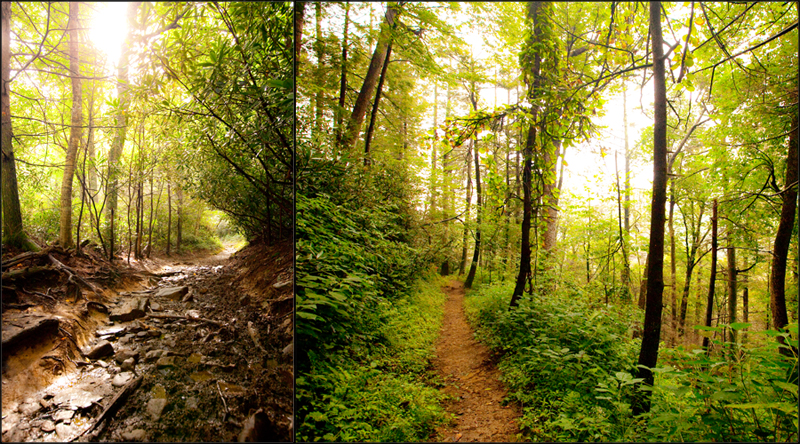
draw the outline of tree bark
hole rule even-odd
[[[302,39],[304,18],[305,6],[305,2],[294,2],[295,7],[294,12],[294,74],[296,79],[298,75],[299,60],[302,48]]]
[[[166,251],[166,256],[170,256],[171,240],[172,212],[171,197],[172,199],[171,187],[169,183],[167,183],[168,199],[168,224],[167,228]]]
[[[770,282],[770,300],[773,328],[782,329],[789,323],[786,305],[785,290],[785,279],[789,247],[792,241],[792,232],[795,221],[798,189],[798,152],[800,148],[798,142],[798,116],[795,112],[792,122],[792,128],[790,133],[784,184],[784,189],[782,193],[782,209],[774,243]]]
[[[711,259],[709,283],[709,287],[707,300],[705,326],[711,327],[714,301],[717,262],[718,234],[718,215],[717,200],[715,199],[713,203],[712,224],[711,253]],[[709,336],[704,336],[702,345],[709,353]]]
[[[645,385],[652,387],[655,379],[651,369],[657,365],[661,325],[663,288],[664,234],[667,170],[667,150],[666,135],[667,125],[665,67],[661,26],[661,1],[650,1],[650,31],[652,43],[654,83],[654,127],[653,131],[654,165],[654,173],[651,212],[648,279],[644,326],[640,353],[638,361],[639,366],[637,377],[642,378]],[[633,401],[632,410],[635,415],[650,411],[650,392],[638,392]]]
[[[318,89],[315,94],[314,104],[315,116],[314,127],[318,135],[322,129],[323,101],[323,94],[322,87],[324,79],[324,73],[325,69],[322,62],[323,54],[323,48],[321,30],[322,13],[321,10],[321,1],[315,2],[315,20],[316,28],[314,48],[317,61],[315,72],[315,77]]]
[[[115,224],[113,220],[117,213],[119,164],[126,136],[128,111],[129,107],[128,78],[129,61],[133,42],[133,36],[137,12],[141,2],[130,2],[128,6],[126,16],[128,31],[123,46],[118,67],[117,90],[117,96],[119,100],[119,106],[116,116],[116,128],[108,156],[108,167],[107,176],[108,180],[107,193],[106,221],[108,225],[106,237],[111,246],[108,251],[110,260],[113,260],[115,252],[114,247],[116,237],[114,231]]]
[[[13,147],[13,134],[10,110],[10,28],[11,2],[2,2],[2,86],[1,104],[2,122],[1,146],[2,150],[2,187],[0,194],[2,213],[2,224],[3,229],[2,244],[17,247],[24,250],[35,251],[40,249],[24,234]]]
[[[82,82],[80,77],[79,40],[79,22],[80,6],[79,2],[69,2],[69,18],[68,31],[69,39],[69,63],[71,80],[72,98],[70,135],[66,154],[64,170],[62,179],[60,205],[60,226],[59,243],[66,249],[73,245],[72,232],[72,188],[77,154],[82,134]]]
[[[694,227],[694,231],[692,234],[692,245],[688,246],[687,257],[687,262],[684,286],[682,296],[680,307],[678,336],[683,338],[689,297],[691,280],[694,269],[697,264],[695,260],[696,254],[699,247],[700,239],[700,232],[704,207],[701,202],[700,211],[697,223]]]
[[[380,35],[371,59],[369,67],[353,109],[353,111],[347,123],[347,127],[342,139],[341,150],[353,150],[359,135],[366,113],[369,101],[378,79],[379,73],[381,71],[391,37],[391,29],[394,25],[396,16],[399,14],[399,10],[392,2],[389,6],[385,15],[385,20],[381,27]]]
[[[348,33],[350,2],[346,0],[345,5],[345,16],[343,34],[341,66],[340,83],[340,90],[339,94],[336,124],[336,140],[337,144],[340,144],[343,131],[343,122],[345,113],[344,109],[346,96],[347,82],[348,43],[349,39]]]
[[[737,274],[735,249],[730,235],[729,233],[727,252],[727,271],[728,311],[728,323],[731,324],[737,321]],[[731,342],[736,343],[736,330],[731,328]]]
[[[677,294],[676,289],[677,285],[676,278],[675,241],[674,230],[674,209],[675,203],[674,180],[669,180],[670,187],[668,224],[670,248],[670,296],[671,314],[670,321],[672,338],[673,342],[676,336],[677,324]]]
[[[369,166],[370,162],[369,159],[370,145],[376,121],[382,92],[386,74],[392,51],[392,42],[390,41],[387,48],[384,62],[381,71],[373,104],[370,121],[365,139],[365,153],[364,164]]]
[[[471,144],[467,154],[467,158],[470,159],[467,163],[467,172],[466,177],[467,181],[466,188],[466,197],[465,201],[466,205],[465,221],[463,229],[461,258],[459,266],[459,270],[458,274],[459,276],[463,275],[466,269],[466,262],[468,247],[468,235],[469,231],[466,223],[469,219],[471,210],[472,187],[471,170]]]
[[[480,177],[480,161],[477,140],[475,140],[473,145],[475,168],[475,186],[477,195],[476,212],[476,226],[475,243],[472,261],[465,283],[465,288],[471,288],[474,280],[477,268],[481,245],[481,223],[482,201],[482,197]]]
[[[523,293],[525,284],[531,273],[531,261],[530,234],[532,207],[532,159],[536,146],[537,129],[536,127],[537,111],[535,107],[532,111],[533,115],[533,122],[529,128],[523,151],[523,170],[522,177],[523,199],[523,211],[521,227],[521,243],[520,266],[510,304],[511,309],[516,307]],[[540,22],[539,14],[543,6],[543,2],[528,2],[527,19],[531,21],[532,29],[532,36],[526,46],[532,50],[531,59],[525,63],[530,70],[530,85],[528,93],[528,98],[535,98],[539,93],[541,54],[536,48],[542,37],[543,31]]]

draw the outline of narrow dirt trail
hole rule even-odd
[[[444,309],[444,320],[441,334],[437,346],[437,356],[433,361],[434,366],[448,385],[442,390],[453,398],[446,406],[447,411],[456,415],[456,419],[447,426],[440,427],[437,431],[437,440],[451,442],[508,442],[517,440],[516,435],[519,431],[515,419],[522,415],[516,405],[502,406],[501,401],[506,395],[506,389],[499,379],[500,373],[492,362],[488,348],[473,339],[473,332],[466,320],[463,304],[465,290],[462,282],[452,281],[442,289],[449,296]]]

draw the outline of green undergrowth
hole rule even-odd
[[[628,326],[642,321],[642,313],[637,307],[610,305],[594,302],[578,288],[543,295],[526,295],[515,310],[507,309],[514,284],[484,286],[466,297],[467,318],[476,328],[479,339],[503,356],[498,365],[512,401],[519,403],[523,409],[520,426],[525,438],[535,441],[789,441],[797,440],[797,358],[788,358],[778,353],[778,344],[773,339],[760,347],[745,347],[712,341],[717,350],[724,348],[736,350],[707,357],[704,351],[660,348],[659,366],[654,369],[656,381],[652,391],[652,408],[650,413],[634,417],[630,408],[630,399],[639,380],[634,377],[641,341],[630,337]],[[779,333],[797,347],[796,325],[793,333]],[[744,329],[749,324],[734,324],[718,328]],[[777,331],[749,333],[777,336]]]
[[[446,420],[445,413],[441,406],[442,395],[433,385],[433,379],[427,372],[442,323],[444,296],[440,289],[442,283],[439,278],[429,277],[416,282],[406,296],[380,306],[385,321],[374,334],[382,340],[372,343],[356,341],[351,348],[324,355],[311,354],[309,370],[296,379],[298,430],[297,441],[378,441],[401,442],[427,440],[436,425]]]

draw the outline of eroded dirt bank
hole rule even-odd
[[[74,290],[62,272],[45,271],[24,280],[4,280],[2,441],[233,441],[242,440],[287,441],[291,439],[292,416],[292,277],[291,244],[269,248],[257,243],[228,258],[230,250],[213,257],[184,259],[177,262],[155,261],[133,270],[54,252],[66,265],[98,290],[97,294],[85,287],[78,299],[69,297]],[[40,265],[25,263],[3,269],[4,274],[11,270]],[[14,291],[15,301],[6,303],[6,290]],[[117,277],[106,281],[97,278],[106,274]]]
[[[446,409],[455,415],[455,420],[448,425],[438,429],[434,440],[452,442],[505,442],[516,441],[519,430],[515,420],[521,416],[518,406],[501,404],[507,392],[499,378],[500,374],[493,363],[488,348],[474,340],[472,330],[466,321],[463,306],[465,291],[462,282],[453,281],[443,289],[448,297],[444,310],[444,320],[441,334],[437,346],[437,356],[433,361],[434,366],[447,384],[442,390],[452,398],[446,405]]]

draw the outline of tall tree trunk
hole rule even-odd
[[[771,270],[770,287],[770,302],[773,328],[782,329],[789,323],[786,306],[785,289],[785,280],[789,247],[792,242],[792,234],[795,218],[798,189],[798,151],[800,147],[798,143],[798,117],[796,112],[793,117],[791,130],[789,136],[789,144],[787,156],[787,164],[785,172],[784,189],[782,193],[782,205],[781,214],[774,242]],[[789,350],[782,350],[784,354]]]
[[[552,141],[553,145],[552,150],[548,147],[544,150],[544,164],[547,171],[543,186],[542,204],[545,208],[544,215],[545,229],[543,247],[548,258],[546,262],[549,264],[552,255],[556,246],[557,236],[558,210],[557,212],[558,196],[559,190],[557,186],[557,160],[560,153],[561,140]],[[552,180],[548,179],[552,176]]]
[[[300,56],[302,49],[302,40],[305,6],[305,2],[295,2],[294,5],[294,68],[294,75],[297,79]]]
[[[631,193],[630,174],[630,157],[631,155],[629,147],[627,108],[627,92],[623,83],[623,115],[624,137],[625,159],[625,171],[624,176],[625,180],[624,207],[624,227],[626,235],[630,236],[630,197]]]
[[[69,22],[68,26],[69,44],[69,60],[72,95],[71,120],[70,136],[66,156],[61,188],[60,211],[60,229],[59,242],[65,249],[73,246],[72,232],[72,186],[78,149],[82,135],[82,83],[80,75],[79,42],[80,23],[79,22],[80,6],[79,2],[69,2]]]
[[[727,253],[727,271],[728,277],[727,281],[728,301],[728,323],[731,324],[737,321],[737,275],[735,250],[732,239],[730,234],[732,227],[729,227],[729,231]],[[736,343],[736,330],[731,328],[731,342]]]
[[[618,199],[618,224],[620,240],[620,245],[623,258],[623,267],[621,273],[621,284],[623,288],[623,293],[622,297],[625,302],[630,301],[630,266],[629,266],[625,240],[625,233],[623,232],[622,201],[619,176],[619,172],[617,164],[617,154],[615,151],[615,170]]]
[[[477,268],[481,245],[481,224],[482,202],[482,197],[480,177],[480,161],[477,140],[475,138],[473,145],[475,168],[475,187],[477,195],[476,212],[476,224],[475,243],[472,261],[465,283],[465,288],[471,288],[474,280]]]
[[[670,319],[672,338],[673,342],[676,336],[677,324],[677,293],[675,249],[674,220],[675,192],[674,189],[674,180],[670,180],[669,213],[668,222],[670,249],[670,295],[671,315]]]
[[[533,120],[529,128],[523,151],[523,171],[522,175],[523,203],[520,266],[510,304],[511,308],[516,307],[523,293],[525,284],[531,273],[531,261],[530,234],[532,207],[532,159],[536,146],[537,130],[536,126],[537,114],[536,108],[533,108]],[[532,31],[532,36],[526,44],[527,49],[532,50],[531,58],[525,62],[524,68],[530,69],[530,85],[527,98],[532,99],[539,95],[541,53],[537,49],[541,41],[543,33],[539,13],[543,6],[543,2],[528,2],[527,19],[531,21]]]
[[[466,222],[469,220],[471,208],[472,189],[471,168],[472,161],[471,160],[471,144],[467,154],[467,172],[466,177],[467,181],[466,188],[466,197],[465,201],[466,205],[466,215],[464,221],[465,221],[463,229],[461,260],[459,266],[459,270],[458,274],[459,276],[463,275],[466,269],[466,263],[468,247],[468,235],[469,231]]]
[[[654,127],[653,131],[654,165],[654,174],[652,195],[648,279],[644,326],[640,353],[638,361],[639,366],[637,377],[642,378],[645,386],[653,387],[654,375],[650,369],[657,365],[661,325],[663,288],[664,234],[667,170],[667,152],[666,133],[667,127],[666,100],[665,63],[663,53],[663,40],[661,30],[661,1],[650,1],[650,31],[652,43],[654,83]],[[640,392],[634,397],[632,408],[634,415],[650,411],[650,392]]]
[[[345,112],[344,108],[345,104],[347,84],[348,43],[349,39],[348,33],[350,2],[346,0],[345,5],[345,15],[343,35],[341,64],[340,89],[338,103],[336,126],[336,143],[340,145],[343,132],[343,123]]]
[[[434,116],[433,127],[434,139],[432,144],[431,161],[431,172],[429,181],[430,203],[430,215],[434,214],[436,203],[436,181],[435,174],[437,167],[437,155],[438,135],[437,131],[438,121],[438,82],[434,80]]]
[[[166,256],[170,257],[171,241],[172,214],[172,209],[171,200],[172,196],[170,183],[167,183],[168,201],[168,221],[167,228],[166,251]]]
[[[176,217],[177,217],[176,230],[176,250],[177,254],[181,254],[182,233],[183,205],[183,191],[179,186],[176,191],[176,196],[178,200],[177,212]]]
[[[2,122],[2,131],[0,148],[2,149],[2,188],[0,193],[2,216],[3,237],[1,242],[5,245],[15,246],[26,250],[38,250],[37,246],[29,240],[23,229],[21,210],[17,180],[13,147],[13,135],[10,108],[10,28],[11,2],[2,2],[2,86],[1,104]]]
[[[692,234],[692,243],[687,254],[687,262],[685,280],[680,307],[679,324],[679,328],[678,333],[680,337],[683,337],[689,297],[691,280],[694,269],[697,264],[695,260],[696,254],[699,247],[700,239],[700,232],[704,207],[701,201],[700,211],[696,225]]]
[[[320,134],[322,126],[323,104],[323,89],[322,87],[325,69],[322,61],[323,55],[323,47],[321,31],[322,12],[320,1],[315,1],[315,16],[316,22],[315,42],[314,47],[317,63],[315,70],[315,77],[318,89],[315,94],[314,103],[315,117],[314,126],[316,134]]]
[[[714,198],[712,218],[711,259],[709,283],[706,311],[705,326],[709,327],[711,326],[714,302],[715,285],[717,268],[718,230],[718,215],[717,200]],[[709,353],[709,336],[704,336],[702,345]]]
[[[108,156],[108,167],[107,176],[108,180],[107,193],[106,221],[108,228],[106,238],[110,244],[109,252],[109,259],[113,260],[115,237],[113,220],[117,213],[119,165],[126,136],[128,110],[130,101],[129,97],[128,74],[129,62],[133,41],[133,35],[138,8],[141,2],[130,2],[128,6],[126,16],[128,31],[123,46],[118,66],[117,85],[117,96],[119,100],[119,106],[116,116],[116,128]]]
[[[395,19],[399,12],[398,8],[394,4],[390,4],[385,15],[385,20],[381,27],[380,35],[371,59],[369,67],[353,109],[353,111],[347,123],[347,127],[342,139],[341,150],[350,150],[354,149],[359,134],[365,117],[369,101],[378,79],[386,54],[391,37],[391,28],[394,27]]]
[[[369,154],[370,145],[376,121],[384,82],[385,82],[385,78],[392,51],[392,43],[390,40],[385,55],[385,59],[381,71],[373,104],[370,121],[365,139],[365,152],[364,165],[370,165]]]
[[[649,260],[649,254],[646,258],[643,277],[640,284],[638,304],[639,308],[644,309],[646,304],[647,282],[648,270],[650,261]]]

